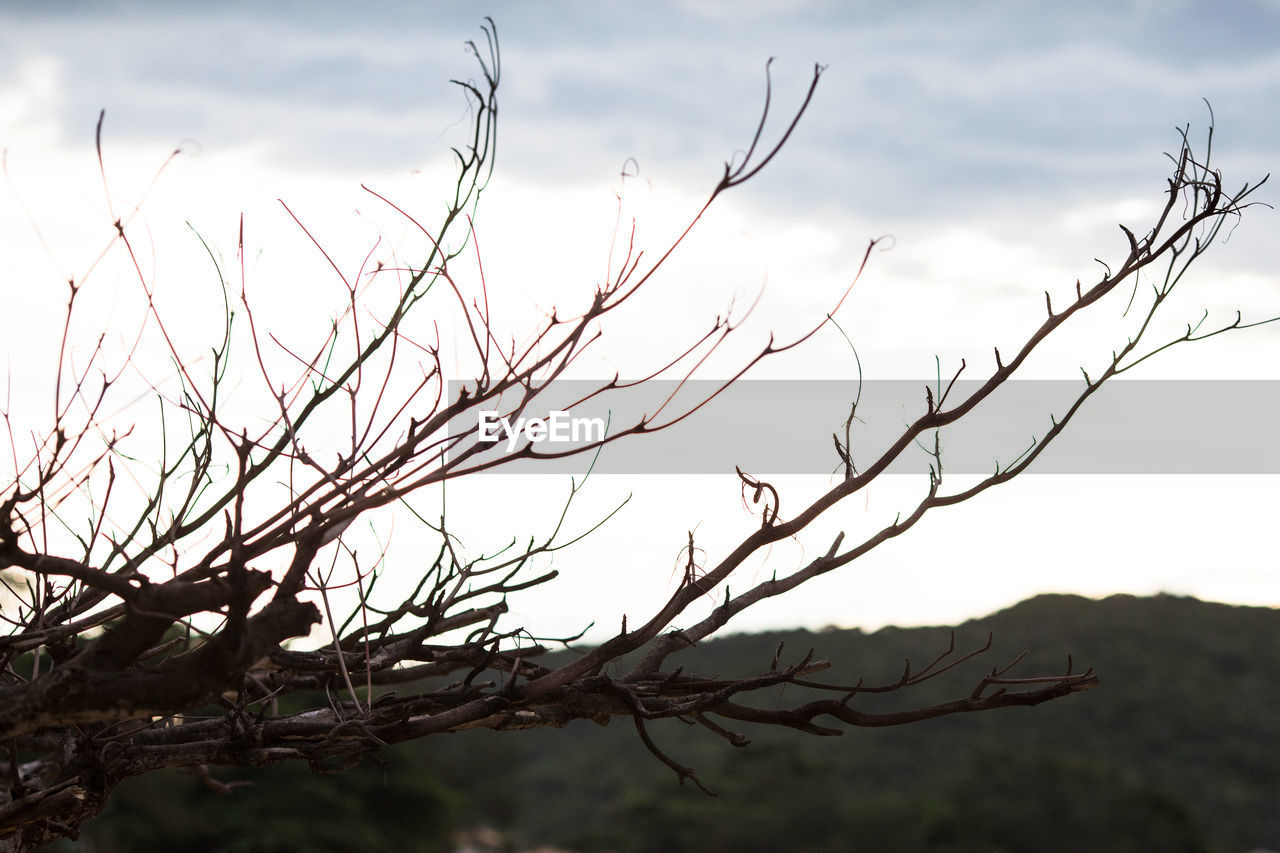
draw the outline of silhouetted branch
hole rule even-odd
[[[957,653],[955,639],[925,666],[884,684],[832,684],[811,678],[831,665],[813,655],[742,677],[704,677],[669,662],[720,630],[745,609],[842,567],[912,529],[928,512],[967,501],[1026,471],[1105,382],[1168,349],[1261,323],[1188,324],[1185,333],[1154,341],[1153,321],[1189,268],[1250,205],[1260,182],[1227,192],[1220,172],[1183,137],[1163,207],[1148,230],[1123,227],[1127,256],[1062,302],[1045,293],[1047,317],[968,395],[957,382],[967,363],[926,391],[921,411],[879,456],[854,465],[851,432],[857,400],[835,445],[839,482],[781,518],[781,488],[737,468],[742,495],[760,508],[760,525],[717,554],[696,547],[690,530],[681,578],[665,603],[570,659],[547,662],[548,643],[572,644],[581,637],[545,638],[513,619],[508,597],[559,580],[541,561],[597,531],[616,509],[577,531],[567,520],[583,484],[573,480],[552,530],[478,555],[462,545],[443,512],[422,510],[429,488],[529,461],[598,453],[606,445],[639,440],[695,416],[757,363],[809,341],[848,299],[878,240],[870,240],[849,284],[797,339],[760,346],[709,392],[689,401],[676,395],[741,324],[720,316],[689,340],[660,340],[659,371],[599,382],[575,400],[609,401],[628,388],[673,378],[677,387],[656,409],[568,449],[545,449],[528,439],[505,452],[480,435],[481,410],[513,417],[546,410],[551,385],[603,337],[599,320],[618,312],[667,265],[720,195],[751,180],[781,152],[810,103],[823,70],[819,65],[779,139],[762,143],[773,94],[767,65],[765,102],[753,139],[674,240],[648,255],[629,238],[626,252],[576,316],[550,312],[518,343],[500,338],[472,215],[493,174],[501,68],[496,28],[487,19],[483,47],[469,41],[481,79],[456,82],[471,106],[468,140],[454,150],[458,179],[438,221],[423,221],[387,193],[367,190],[416,232],[421,254],[408,266],[377,241],[350,276],[291,207],[281,204],[342,284],[330,324],[307,342],[271,333],[244,280],[245,234],[240,223],[240,288],[229,283],[211,250],[225,311],[211,320],[214,346],[191,351],[170,329],[134,245],[134,220],[110,212],[110,237],[100,256],[120,253],[145,305],[119,364],[111,363],[99,335],[81,359],[70,358],[88,277],[69,281],[58,363],[51,367],[52,409],[43,431],[21,445],[7,411],[11,465],[0,484],[0,576],[5,634],[0,639],[0,736],[10,751],[9,781],[0,790],[0,849],[25,850],[74,832],[126,778],[166,768],[190,767],[217,790],[209,767],[303,761],[322,773],[352,766],[394,743],[476,728],[518,730],[627,716],[656,759],[706,791],[695,772],[663,752],[651,735],[657,719],[692,721],[737,747],[748,738],[722,725],[727,719],[835,736],[846,726],[900,725],[945,715],[1037,704],[1095,687],[1094,672],[1013,676],[1012,663],[984,675],[969,694],[921,707],[872,712],[854,706],[865,694],[904,694],[991,649]],[[1136,329],[1027,450],[977,482],[950,492],[936,431],[963,419],[1000,387],[1064,324],[1129,286]],[[727,585],[734,572],[859,494],[915,446],[929,454],[931,471],[914,506],[858,542],[838,533],[826,551],[784,574]],[[124,424],[119,417],[138,398],[127,377],[148,375],[156,352],[179,389],[145,383],[156,420]],[[459,388],[446,384],[439,317],[457,320],[467,382]],[[409,557],[390,547],[394,520],[408,520],[436,544]],[[744,699],[785,686],[790,707],[752,708]],[[110,171],[100,116],[95,149],[106,192]],[[690,624],[689,609],[711,592],[719,604]],[[477,283],[459,267],[467,246],[476,254]],[[1136,283],[1144,270],[1157,280],[1145,302]],[[245,377],[229,369],[233,353],[251,366]]]

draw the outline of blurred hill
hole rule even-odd
[[[214,771],[220,781],[257,780],[221,798],[189,775],[147,777],[123,785],[112,807],[83,834],[86,851],[129,850],[141,845],[172,850],[450,850],[457,827],[497,828],[512,850],[547,844],[575,851],[976,851],[1247,851],[1280,846],[1280,612],[1170,596],[1091,599],[1068,595],[1043,595],[955,628],[957,651],[980,647],[992,633],[992,650],[934,681],[884,697],[858,698],[854,707],[913,707],[968,693],[985,672],[1029,651],[1011,675],[1061,672],[1070,654],[1077,670],[1091,666],[1100,674],[1100,687],[1044,705],[955,716],[896,728],[848,729],[840,737],[817,737],[790,730],[738,727],[753,743],[739,750],[704,728],[672,720],[651,722],[649,732],[667,754],[693,768],[718,798],[676,783],[675,775],[646,751],[628,720],[519,732],[478,731],[433,738],[387,751],[383,769],[368,767],[333,777],[314,777],[303,767]],[[833,662],[821,682],[892,682],[907,658],[919,669],[948,647],[950,628],[794,631],[725,637],[684,652],[668,663],[704,675],[748,675],[766,670],[780,643],[784,665],[813,652]],[[755,697],[755,704],[796,701],[795,686]],[[275,824],[271,843],[266,845],[260,828]]]

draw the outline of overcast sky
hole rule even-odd
[[[816,62],[827,67],[809,111],[778,160],[714,211],[655,294],[589,369],[604,377],[642,361],[655,344],[704,327],[733,300],[763,299],[732,358],[822,318],[851,276],[870,237],[892,235],[839,315],[869,377],[927,379],[936,365],[987,364],[992,345],[1010,347],[1040,321],[1045,288],[1062,293],[1123,255],[1122,220],[1141,233],[1158,208],[1179,126],[1203,142],[1212,104],[1215,159],[1231,188],[1280,168],[1280,2],[883,3],[794,2],[514,3],[175,3],[156,2],[9,2],[0,7],[0,135],[8,177],[0,202],[9,387],[20,389],[43,353],[31,317],[58,320],[65,278],[87,269],[109,224],[92,141],[99,111],[114,203],[140,203],[157,246],[157,288],[172,296],[197,287],[184,260],[201,254],[186,222],[231,258],[242,211],[267,299],[306,304],[318,287],[305,273],[317,259],[276,199],[303,215],[334,254],[357,266],[369,244],[367,184],[430,205],[468,116],[454,79],[477,73],[463,42],[480,38],[483,14],[495,17],[503,51],[498,170],[477,222],[489,280],[517,326],[557,306],[581,305],[603,273],[618,191],[651,250],[685,222],[754,131],[772,56],[775,134],[802,97]],[[956,622],[1040,591],[1186,593],[1244,603],[1280,604],[1280,567],[1268,529],[1276,510],[1275,477],[1040,476],[943,515],[788,605],[772,604],[739,626]],[[593,540],[555,560],[603,623],[667,597],[685,532],[696,525],[709,556],[750,529],[732,477],[601,479],[595,502],[635,492],[627,511]],[[1280,219],[1259,207],[1196,267],[1175,321],[1280,315]],[[1171,355],[1142,375],[1167,379],[1280,379],[1279,324]],[[854,370],[843,337],[833,334],[753,376],[844,379]],[[1032,368],[1032,376],[1070,378],[1116,345],[1091,326]],[[540,487],[563,493],[564,480],[511,479],[454,493],[458,515],[485,509],[484,491],[502,490],[536,522]],[[905,476],[875,489],[830,528],[857,527],[921,487]],[[555,628],[583,620],[583,599],[564,588],[525,605]],[[778,546],[767,571],[789,569],[828,544],[819,538]],[[151,177],[174,147],[183,151],[147,196]],[[1268,184],[1259,198],[1274,204],[1280,195]]]

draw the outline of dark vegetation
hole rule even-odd
[[[810,851],[1241,851],[1280,846],[1275,796],[1280,789],[1280,681],[1280,612],[1171,597],[1090,599],[1047,594],[955,629],[958,643],[980,643],[994,632],[993,659],[1009,658],[1029,647],[1034,666],[1051,667],[1069,649],[1097,663],[1102,684],[1088,695],[1038,708],[942,717],[910,728],[859,728],[831,738],[804,737],[775,727],[742,728],[754,742],[745,750],[673,719],[651,729],[666,752],[696,767],[717,798],[682,785],[639,744],[630,726],[577,722],[560,731],[536,730],[517,738],[484,729],[386,750],[382,769],[369,764],[334,777],[316,777],[301,766],[217,771],[220,783],[254,782],[222,796],[195,775],[164,774],[123,785],[108,812],[84,832],[94,850],[342,850],[445,850],[455,827],[499,827],[514,845],[548,843],[579,851],[805,850]],[[751,672],[781,644],[835,660],[833,678],[893,679],[906,656],[923,663],[949,642],[946,628],[886,629],[868,635],[855,630],[738,635],[709,642],[688,654],[690,664],[711,675]],[[922,703],[947,696],[963,683],[920,685]],[[763,705],[786,700],[760,695]]]

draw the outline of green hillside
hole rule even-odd
[[[967,693],[984,672],[1031,650],[1014,674],[1044,674],[1065,668],[1067,655],[1101,674],[1099,688],[1045,705],[950,717],[898,728],[848,730],[841,737],[816,737],[789,730],[742,728],[753,744],[740,750],[705,729],[673,720],[652,723],[650,732],[666,753],[696,769],[718,798],[676,784],[675,775],[644,750],[629,720],[514,733],[480,731],[426,740],[389,752],[385,769],[363,768],[338,777],[310,778],[304,768],[274,768],[256,784],[219,798],[188,775],[139,780],[124,786],[118,803],[88,831],[96,850],[128,849],[144,840],[170,850],[266,850],[235,840],[258,821],[280,821],[290,827],[274,849],[373,849],[444,850],[451,828],[487,824],[526,844],[553,844],[579,851],[829,850],[908,851],[1244,851],[1280,845],[1280,611],[1205,603],[1190,598],[1116,596],[1098,602],[1075,596],[1045,595],[955,629],[959,648],[980,646],[993,631],[993,650],[946,676],[886,699],[894,707],[917,706]],[[742,675],[766,670],[780,642],[785,663],[813,650],[835,666],[820,677],[825,682],[893,681],[907,658],[921,666],[947,647],[949,628],[887,629],[876,631],[781,632],[728,637],[685,652],[670,664],[703,674]],[[250,771],[220,770],[219,779],[252,779]],[[384,840],[395,847],[360,846],[360,838]],[[796,697],[793,687],[782,689],[782,702]]]

